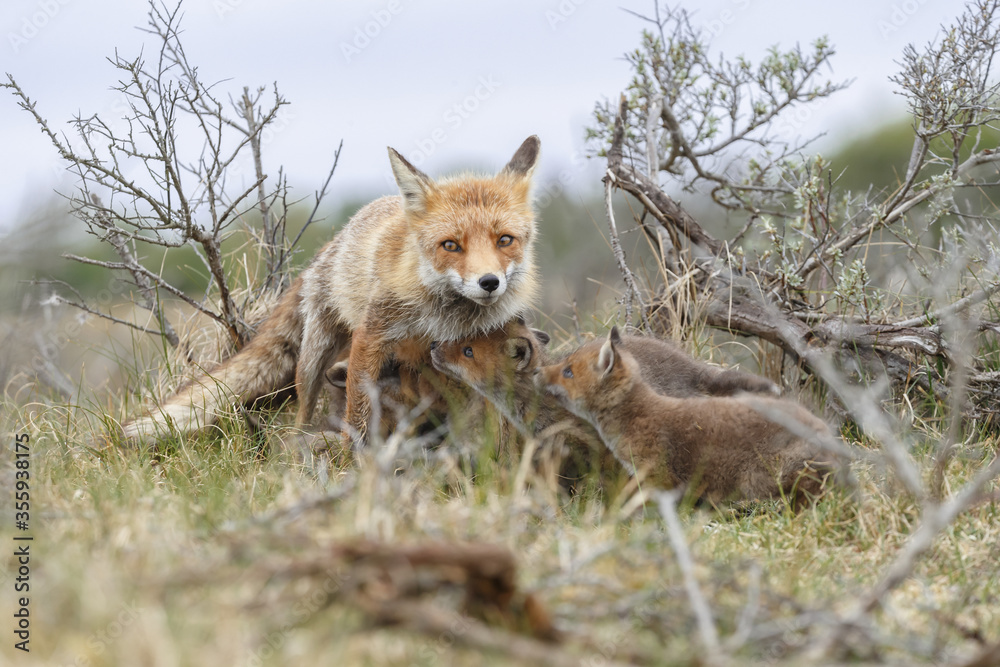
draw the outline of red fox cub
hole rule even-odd
[[[436,342],[432,345],[431,360],[436,369],[468,385],[490,400],[510,418],[524,422],[545,398],[534,382],[535,369],[554,362],[544,347],[550,340],[545,332],[528,328],[522,321],[518,320],[490,333],[447,343]],[[678,398],[709,395],[724,396],[745,392],[778,395],[781,390],[768,379],[733,369],[721,370],[691,357],[669,342],[646,336],[619,336],[621,346],[636,358],[642,378],[659,394]]]
[[[550,338],[545,332],[529,328],[522,320],[515,320],[502,327],[486,334],[456,341],[432,343],[430,356],[434,368],[472,388],[495,404],[505,416],[521,425],[528,425],[537,418],[541,396],[534,386],[533,371],[551,360],[544,349]]]
[[[530,196],[531,177],[539,155],[540,141],[535,135],[524,141],[507,165],[494,177],[465,175],[434,181],[390,148],[389,159],[401,195],[381,198],[360,209],[333,241],[327,244],[282,297],[275,310],[244,349],[224,363],[211,377],[201,377],[170,398],[160,409],[124,425],[125,436],[134,441],[152,440],[170,424],[183,433],[212,423],[220,407],[234,403],[246,404],[293,383],[299,400],[297,424],[311,425],[324,373],[342,350],[350,347],[346,385],[346,434],[363,443],[372,411],[367,387],[375,383],[383,366],[394,359],[407,364],[397,353],[401,346],[428,354],[429,342],[455,340],[496,329],[529,307],[538,288],[532,247],[536,224]]]
[[[824,453],[818,446],[796,436],[782,426],[763,417],[753,406],[757,405],[774,410],[822,439],[831,437],[826,424],[793,401],[755,396],[671,398],[657,393],[641,376],[636,359],[623,345],[617,328],[613,328],[606,340],[589,342],[560,362],[541,368],[538,377],[540,387],[555,397],[568,410],[593,424],[610,450],[632,476],[645,472],[647,482],[663,489],[686,486],[691,494],[715,503],[738,499],[788,497],[796,510],[823,491],[825,477],[836,468],[833,457]]]
[[[537,369],[553,362],[545,347],[550,338],[544,332],[528,328],[522,321],[515,321],[491,333],[448,343],[434,343],[430,357],[435,368],[471,387],[492,402],[509,419],[532,429],[536,434],[557,423],[569,423],[569,446],[576,464],[574,472],[579,473],[587,468],[586,461],[592,445],[598,445],[602,469],[616,466],[613,458],[589,423],[572,415],[553,398],[538,390],[534,378]],[[696,360],[668,342],[649,337],[624,336],[621,344],[636,357],[643,380],[658,393],[669,396],[727,395],[741,392],[778,393],[778,387],[766,379],[732,369],[723,371]]]
[[[612,473],[618,466],[591,425],[580,420],[537,390],[533,379],[535,370],[551,360],[545,348],[550,338],[545,332],[530,328],[521,320],[514,320],[503,327],[487,334],[445,343],[432,343],[431,360],[437,370],[471,388],[488,400],[514,425],[539,434],[556,425],[560,427],[552,441],[553,449],[549,452],[557,459],[560,484],[568,488],[572,487],[596,466],[602,472]]]
[[[457,405],[471,417],[478,412],[471,403],[482,403],[483,399],[466,386],[428,365],[402,364],[395,362],[382,368],[376,387],[380,403],[381,423],[381,436],[386,437],[400,426],[399,418],[405,419],[409,428],[419,434],[449,424],[450,408]],[[342,431],[344,427],[348,362],[346,355],[326,371],[325,377],[330,393],[330,399],[325,420],[326,431]]]
[[[677,398],[702,395],[715,396],[727,396],[742,392],[778,395],[782,392],[778,386],[766,378],[735,369],[720,369],[692,357],[671,342],[648,336],[621,335],[622,346],[637,359],[643,380],[651,384],[656,393]]]

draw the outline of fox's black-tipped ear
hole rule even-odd
[[[542,346],[548,345],[551,339],[550,335],[543,331],[535,328],[530,328],[531,331]]]
[[[540,153],[540,140],[536,135],[532,135],[525,140],[508,163],[500,173],[525,178],[530,177],[534,170]]]
[[[533,350],[531,342],[529,339],[522,337],[508,339],[507,344],[507,350],[509,357],[517,362],[515,366],[518,371],[524,371],[531,363]]]
[[[426,211],[426,197],[434,182],[424,173],[415,167],[392,148],[388,147],[389,158],[393,174],[404,200],[404,206],[408,211],[420,213]]]
[[[616,346],[622,344],[622,339],[619,331],[616,325],[614,325],[609,333],[609,340]]]
[[[599,353],[598,362],[598,370],[602,378],[608,375],[613,368],[618,356],[616,348],[621,342],[621,338],[618,330],[615,325],[609,333],[608,338],[602,346]]]

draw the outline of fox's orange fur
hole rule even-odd
[[[554,463],[553,472],[558,474],[560,483],[569,490],[591,470],[596,468],[603,474],[613,476],[620,468],[604,446],[594,428],[536,390],[533,379],[535,370],[551,360],[545,348],[550,338],[545,332],[529,328],[524,322],[516,320],[493,332],[456,341],[436,343],[431,351],[431,359],[435,368],[474,390],[493,404],[509,421],[536,434],[551,432],[556,436],[546,441],[552,446],[541,450],[537,461],[543,469]]]
[[[815,439],[831,438],[827,424],[793,401],[748,394],[725,397],[700,397],[678,398],[660,395],[641,377],[636,359],[625,349],[615,328],[606,340],[588,343],[561,361],[541,368],[537,382],[568,410],[593,424],[609,449],[632,475],[645,474],[647,482],[661,488],[687,487],[692,494],[716,502],[738,499],[768,498],[786,494],[797,508],[822,491],[824,478],[839,467],[836,461],[813,442],[794,435],[789,429],[762,416],[757,407],[782,415],[786,423],[796,422],[799,429],[812,433]]]
[[[530,328],[521,321],[514,321],[490,333],[433,345],[431,360],[436,369],[471,387],[495,404],[509,418],[527,425],[532,419],[541,421],[541,429],[553,423],[543,415],[554,410],[565,414],[552,397],[540,392],[534,382],[535,371],[540,367],[554,363],[554,358],[544,349],[550,338],[545,332]],[[672,343],[649,336],[627,335],[620,338],[622,347],[636,359],[642,379],[658,394],[678,398],[701,396],[729,396],[744,392],[772,396],[780,395],[780,389],[768,379],[734,369],[719,369],[692,357]]]
[[[400,426],[399,418],[405,419],[407,427],[414,432],[423,433],[447,424],[450,431],[455,424],[450,418],[454,406],[460,406],[464,417],[482,416],[481,406],[483,401],[466,386],[429,366],[421,364],[396,362],[383,367],[377,385],[377,393],[380,399],[381,435],[386,437]],[[346,384],[349,349],[324,374],[330,394],[325,421],[325,432],[343,430],[346,405]]]
[[[170,398],[160,409],[124,425],[127,438],[140,441],[155,438],[171,422],[177,431],[188,432],[212,422],[220,408],[233,403],[247,403],[293,383],[299,399],[297,422],[302,426],[311,425],[324,372],[344,349],[350,348],[346,386],[347,434],[364,440],[372,407],[367,388],[375,383],[383,366],[394,359],[402,363],[426,363],[431,340],[453,340],[493,330],[526,310],[538,289],[532,248],[536,223],[530,197],[531,176],[538,157],[540,142],[534,135],[524,142],[504,169],[492,177],[464,175],[435,182],[389,148],[390,161],[401,195],[378,199],[360,210],[296,280],[246,348],[223,364],[211,377],[203,376]]]

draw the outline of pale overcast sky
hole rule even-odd
[[[462,166],[500,167],[526,135],[539,134],[543,145],[542,178],[551,178],[584,151],[583,136],[595,100],[618,96],[630,75],[621,54],[637,45],[644,24],[621,9],[652,14],[652,3],[645,0],[492,0],[480,2],[396,0],[349,2],[234,0],[187,1],[182,35],[190,60],[199,66],[203,80],[227,80],[218,90],[238,94],[242,87],[277,84],[291,104],[265,149],[265,169],[273,174],[280,164],[303,195],[322,182],[340,138],[345,146],[330,202],[391,191],[385,145],[394,146],[433,175]],[[756,61],[769,45],[807,44],[825,34],[837,48],[831,79],[856,79],[854,85],[801,120],[804,134],[827,129],[835,140],[850,136],[905,111],[887,80],[906,42],[925,43],[964,6],[959,0],[842,0],[838,3],[797,0],[689,0],[677,3],[694,12],[693,23],[716,36],[712,46],[727,54],[745,53]],[[38,108],[57,129],[76,112],[114,114],[116,72],[104,59],[117,50],[132,57],[151,39],[134,28],[146,21],[147,5],[140,0],[6,0],[0,10],[0,62],[38,103]],[[69,190],[71,184],[52,148],[8,93],[0,93],[0,140],[6,159],[0,162],[0,228],[11,228],[55,189]],[[576,170],[573,185],[579,191],[599,185],[600,164]]]

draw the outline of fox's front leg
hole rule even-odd
[[[374,388],[383,366],[390,356],[389,342],[373,327],[364,325],[354,331],[352,341],[346,383],[346,406],[345,413],[346,431],[345,436],[355,439],[360,445],[366,441],[372,410],[370,391]]]

